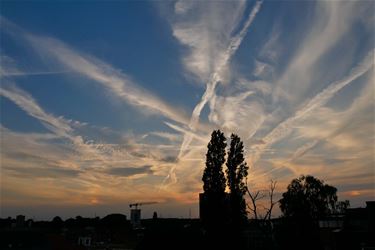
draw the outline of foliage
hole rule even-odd
[[[312,176],[301,176],[300,178],[292,180],[292,182],[288,185],[287,192],[283,193],[282,198],[280,201],[280,208],[284,215],[290,217],[305,217],[315,219],[329,215],[336,212],[338,206],[345,206],[346,205],[337,202],[336,188],[326,184],[322,181]]]
[[[244,180],[248,174],[248,167],[245,161],[243,153],[243,143],[238,135],[232,134],[231,139],[230,147],[226,164],[227,168],[226,172],[228,185],[230,192],[232,211],[232,218],[235,224],[241,223],[247,219],[246,204],[244,197],[243,197],[246,192],[246,185]]]
[[[224,194],[225,190],[226,184],[224,173],[222,168],[225,158],[226,139],[223,133],[219,130],[214,130],[211,135],[211,139],[207,146],[208,150],[206,156],[206,167],[203,174],[202,180],[204,184],[203,187],[205,193]]]
[[[336,213],[340,214],[344,214],[347,208],[348,209],[350,206],[350,204],[349,200],[344,200],[346,201],[341,201],[337,202],[335,210]]]
[[[243,153],[243,143],[237,135],[233,134],[231,136],[231,142],[229,151],[226,165],[228,170],[226,170],[228,181],[228,185],[231,192],[232,193],[243,195],[246,191],[246,185],[244,180],[248,173],[248,167],[245,161]]]

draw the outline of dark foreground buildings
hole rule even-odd
[[[314,221],[306,221],[283,217],[269,220],[249,220],[249,222],[240,234],[243,249],[260,250],[276,249],[283,250],[305,249],[318,250],[375,250],[375,218],[375,201],[366,201],[366,208],[353,208],[347,209],[345,213],[334,215]],[[200,193],[200,214],[203,225],[211,215],[207,201],[206,197]],[[223,213],[217,220],[222,220],[228,217],[228,213],[230,213],[229,200],[224,198],[223,202],[224,206]]]
[[[326,250],[331,249],[337,250],[342,249],[348,249],[375,250],[375,201],[368,201],[365,208],[355,208],[347,209],[344,215],[330,217],[319,221],[320,238]]]
[[[225,244],[213,247],[207,239],[207,233],[199,219],[162,219],[158,218],[143,220],[141,222],[142,227],[134,229],[125,215],[117,214],[109,215],[103,218],[83,218],[78,215],[75,219],[61,220],[58,216],[49,222],[35,222],[22,216],[15,218],[0,219],[0,249],[60,250],[67,249],[71,250],[88,249],[97,250],[150,249],[224,249],[228,250],[233,249],[263,250],[273,249],[278,250],[304,249],[329,250],[375,250],[374,229],[375,201],[368,201],[365,208],[355,208],[349,209],[343,214],[320,219],[312,224],[308,224],[285,218],[279,218],[268,221],[259,221],[251,220],[239,233],[242,243],[241,247],[230,248],[229,239],[225,234],[216,237],[216,240]],[[205,211],[204,197],[200,197],[202,201],[200,214],[204,217],[210,211]],[[223,214],[223,219],[227,216]]]

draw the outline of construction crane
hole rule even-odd
[[[155,204],[159,202],[139,202],[141,203],[137,203],[129,204],[129,206],[130,208],[135,207],[135,209],[138,209],[138,206],[146,205]]]
[[[131,223],[134,229],[138,229],[142,228],[141,223],[141,209],[138,208],[138,206],[154,204],[159,203],[157,202],[138,202],[140,203],[135,203],[129,204],[129,206],[131,209]]]

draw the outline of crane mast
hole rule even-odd
[[[132,213],[130,215],[131,219],[131,223],[133,227],[133,228],[137,229],[142,228],[141,225],[141,209],[137,207],[139,207],[145,205],[149,205],[159,203],[157,202],[139,202],[135,203],[129,204],[129,206],[131,210],[130,212]]]

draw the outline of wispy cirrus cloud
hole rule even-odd
[[[190,49],[188,54],[184,58],[185,67],[200,79],[206,82],[206,88],[200,100],[196,105],[192,113],[188,127],[183,129],[170,123],[166,124],[176,130],[184,133],[183,139],[177,159],[180,160],[189,154],[202,155],[202,147],[198,147],[199,151],[193,150],[188,150],[194,138],[198,138],[196,132],[202,110],[209,101],[210,103],[211,113],[209,117],[210,122],[220,123],[230,129],[234,128],[232,120],[233,115],[229,115],[228,111],[232,108],[238,108],[242,105],[241,114],[244,115],[249,105],[243,103],[229,107],[224,116],[218,116],[215,109],[215,104],[229,104],[237,98],[231,98],[217,97],[215,93],[216,86],[220,82],[225,82],[227,77],[229,62],[240,46],[262,5],[262,1],[257,1],[247,16],[243,16],[246,6],[246,2],[234,2],[223,4],[217,4],[216,2],[208,3],[208,5],[197,5],[193,2],[185,3],[177,2],[175,5],[176,14],[181,18],[182,22],[172,23],[173,34],[183,45],[187,45]],[[163,184],[170,178],[173,184],[177,182],[175,165],[170,170]],[[248,91],[239,98],[239,103],[253,92]],[[192,12],[196,13],[192,19],[186,19],[186,12]],[[206,12],[200,12],[207,7],[211,15],[207,15]],[[225,12],[225,18],[223,18],[222,12]],[[227,120],[222,121],[223,118]]]
[[[22,109],[29,115],[39,120],[50,130],[57,135],[71,140],[78,143],[82,143],[82,139],[75,137],[71,134],[73,130],[70,126],[69,123],[62,118],[58,118],[52,115],[45,112],[38,104],[34,99],[34,98],[24,91],[15,86],[15,84],[6,85],[4,84],[0,89],[0,95],[4,96],[16,104]]]
[[[72,72],[76,72],[96,81],[116,97],[136,107],[143,109],[144,113],[157,114],[179,123],[186,124],[188,120],[184,111],[168,104],[155,95],[151,93],[134,82],[131,77],[125,74],[106,63],[92,56],[86,55],[75,50],[63,42],[57,39],[35,35],[25,31],[2,16],[1,18],[3,29],[12,35],[18,38],[22,38],[29,42],[37,52],[50,58],[60,63]]]
[[[250,26],[254,20],[261,7],[262,1],[257,1],[254,7],[247,18],[245,23],[241,29],[238,34],[231,38],[227,48],[226,49],[223,54],[223,56],[218,62],[217,66],[211,71],[211,75],[206,85],[206,90],[202,96],[201,100],[195,107],[193,111],[189,125],[190,128],[194,130],[199,120],[199,117],[205,105],[214,95],[216,86],[219,81],[221,81],[223,71],[226,69],[231,58],[240,46],[248,31]]]
[[[311,174],[328,181],[342,190],[346,184],[335,180],[350,173],[365,173],[373,179],[374,174],[373,167],[374,163],[373,154],[374,146],[373,129],[374,116],[372,111],[374,106],[373,85],[374,52],[372,46],[364,50],[360,57],[352,51],[359,48],[358,43],[346,38],[354,36],[354,24],[360,22],[357,17],[367,15],[363,20],[368,20],[368,13],[363,12],[363,5],[356,3],[346,3],[344,7],[332,2],[328,3],[319,2],[316,6],[314,17],[311,26],[306,30],[307,34],[316,34],[308,38],[302,39],[300,47],[291,58],[289,63],[281,75],[276,75],[280,68],[279,62],[272,62],[272,67],[276,69],[272,78],[268,78],[269,75],[257,75],[261,80],[270,81],[266,92],[257,90],[254,96],[261,96],[265,104],[266,118],[253,136],[245,144],[250,145],[248,161],[252,167],[251,183],[259,187],[271,177],[278,179],[279,188],[286,187],[290,179],[302,174]],[[283,36],[276,30],[270,37],[270,41],[278,40],[279,45],[273,46],[269,49],[282,57],[288,47],[283,44]],[[340,46],[344,46],[347,51],[340,62],[330,60],[329,56]],[[342,109],[342,102],[350,103],[347,92],[348,87],[353,90],[363,88],[359,94],[353,93],[350,98],[355,98],[352,104]],[[356,190],[363,196],[367,195],[372,185]],[[351,199],[350,192],[342,193],[344,199]],[[349,182],[365,182],[353,176]],[[320,37],[324,36],[328,43],[322,43]],[[360,25],[368,25],[366,21]],[[272,99],[267,99],[271,93]],[[261,49],[262,53],[268,51]],[[311,50],[315,46],[316,51]]]
[[[222,4],[215,2],[207,2],[203,4],[195,1],[177,1],[175,4],[175,12],[171,20],[171,24],[174,37],[176,37],[180,43],[188,47],[188,51],[184,54],[182,58],[185,68],[203,83],[209,82],[212,75],[220,66],[227,56],[225,54],[232,37],[232,33],[240,22],[246,5],[246,1],[229,2]]]
[[[297,49],[294,56],[285,71],[276,83],[279,87],[274,93],[275,100],[287,98],[289,103],[298,103],[305,97],[306,93],[322,75],[322,71],[317,70],[318,66],[326,63],[320,59],[328,54],[335,44],[336,46],[344,36],[351,28],[355,21],[355,15],[352,15],[353,11],[359,11],[360,4],[353,2],[344,2],[340,3],[329,1],[317,1],[315,5],[313,21],[302,41],[301,47]],[[351,55],[350,50],[341,57],[348,57],[342,62],[349,62]],[[286,90],[293,90],[293,96]],[[335,70],[332,70],[329,74],[335,73]]]
[[[76,130],[72,127],[72,123],[76,124],[78,122],[73,122],[62,117],[57,117],[52,114],[46,112],[31,95],[12,84],[11,85],[7,84],[0,88],[0,95],[9,99],[22,109],[29,115],[37,119],[49,130],[58,138],[67,140],[71,145],[71,151],[79,154],[74,165],[75,167],[86,168],[85,166],[96,169],[105,169],[115,167],[124,162],[125,149],[128,150],[126,161],[135,161],[137,165],[143,162],[138,160],[144,158],[143,161],[158,162],[164,156],[154,157],[149,154],[143,156],[136,152],[138,152],[146,150],[150,152],[151,146],[148,148],[134,141],[130,144],[116,145],[103,144],[87,140],[85,141],[81,135],[78,135]],[[153,146],[155,154],[159,153],[155,149],[162,148],[163,144],[158,146]]]
[[[120,195],[116,197],[117,201],[124,201],[137,198],[138,193],[147,191],[150,195],[149,199],[165,199],[165,193],[150,193],[151,189],[159,184],[154,181],[134,187],[132,183],[139,179],[146,178],[159,180],[158,175],[164,176],[171,165],[171,156],[168,156],[174,146],[168,145],[143,145],[139,141],[128,138],[129,142],[120,144],[106,144],[89,141],[84,141],[74,128],[69,125],[73,122],[46,112],[31,95],[12,84],[2,86],[0,94],[9,99],[31,116],[39,120],[51,133],[41,134],[31,133],[20,133],[1,127],[1,139],[2,143],[1,160],[3,175],[2,184],[8,189],[7,194],[20,192],[29,197],[38,196],[31,204],[37,203],[42,204],[53,201],[57,197],[65,197],[64,202],[58,203],[75,204],[94,204],[104,202],[114,202],[108,198],[116,190],[123,190],[127,195]],[[15,186],[10,183],[20,183],[20,181],[25,185],[43,186],[42,190],[47,189],[54,192],[54,197],[43,191],[29,192],[22,191],[22,185]],[[18,204],[9,197],[1,197],[6,204]],[[178,197],[175,192],[168,192],[168,197]],[[73,195],[69,195],[71,191],[77,189],[81,190]],[[34,180],[34,185],[29,181]]]
[[[15,30],[20,31],[17,36],[22,35],[24,39],[30,43],[37,52],[58,62],[69,69],[69,71],[79,73],[98,82],[116,97],[139,108],[142,112],[161,115],[168,119],[181,124],[187,124],[188,120],[183,110],[176,108],[165,103],[165,102],[138,85],[128,76],[104,62],[97,59],[74,50],[64,43],[56,39],[38,36],[24,31],[14,24],[3,18],[2,18],[11,33]],[[117,156],[120,156],[122,151],[115,150],[111,145],[82,142],[76,142],[83,139],[79,136],[74,136],[65,132],[65,136],[79,144],[78,148],[81,150],[91,151],[91,158],[96,159],[105,166],[117,161]],[[150,148],[145,145],[140,146],[136,143],[131,146],[133,153],[128,154],[128,161],[135,161],[137,165],[148,161],[152,163],[156,161],[159,168],[162,167],[161,161],[171,156],[154,156],[153,154],[165,154],[160,152],[155,152],[152,154],[148,152],[152,148],[154,152],[158,148],[162,148],[164,145],[154,146]],[[55,118],[43,113],[42,118],[48,116],[48,120],[52,120]],[[60,128],[62,128],[64,124],[58,124],[56,131]],[[28,109],[28,103],[20,108]],[[137,151],[141,152],[145,150],[149,153],[136,153]],[[33,112],[28,114],[33,116]],[[41,119],[38,115],[36,118]],[[70,130],[69,126],[65,127]],[[65,125],[69,125],[66,121]]]
[[[374,72],[373,68],[360,78],[365,84],[350,106],[343,110],[340,109],[336,110],[331,107],[323,106],[317,108],[301,119],[296,121],[292,128],[293,132],[290,136],[280,139],[284,145],[288,145],[288,147],[269,145],[268,148],[273,148],[277,153],[276,155],[268,154],[259,159],[257,166],[254,170],[254,175],[250,177],[252,183],[260,184],[265,181],[270,176],[279,179],[281,185],[287,185],[287,180],[299,175],[308,173],[319,177],[326,180],[339,187],[339,190],[343,189],[347,182],[343,181],[350,173],[367,173],[366,178],[353,177],[350,183],[355,183],[360,184],[374,178],[373,163],[374,139],[373,132],[374,116],[368,114],[372,112],[375,104],[374,94]],[[368,187],[357,189],[357,192],[363,196],[368,193]],[[340,193],[347,199],[352,199],[350,192]],[[264,167],[268,164],[272,165],[269,167]]]
[[[185,129],[183,128],[171,123],[167,122],[165,122],[166,125],[174,130],[184,134],[188,134],[189,135],[195,139],[196,139],[204,143],[207,141],[208,137],[201,136],[196,133],[189,131],[191,130]]]
[[[269,178],[278,179],[278,192],[283,190],[291,179],[301,174],[313,174],[344,190],[343,194],[352,197],[367,197],[374,174],[373,167],[373,123],[374,89],[369,76],[373,71],[371,44],[373,40],[373,15],[369,11],[369,2],[319,2],[299,3],[306,15],[295,14],[293,8],[272,8],[280,2],[211,2],[179,1],[174,4],[174,14],[167,17],[172,27],[157,35],[159,39],[169,39],[173,45],[169,55],[179,56],[184,68],[179,74],[190,82],[203,83],[189,86],[180,98],[187,98],[194,110],[190,116],[171,102],[158,97],[135,79],[149,69],[141,67],[134,71],[134,78],[124,69],[119,69],[92,55],[85,54],[81,48],[99,45],[94,42],[81,40],[77,48],[56,38],[32,34],[2,20],[2,27],[35,55],[42,56],[47,67],[56,66],[56,72],[60,70],[83,77],[73,79],[97,85],[112,97],[136,108],[133,113],[141,112],[141,128],[117,131],[108,120],[105,128],[95,124],[87,124],[61,116],[52,107],[40,105],[57,93],[40,91],[36,76],[27,78],[28,74],[19,69],[11,59],[1,66],[2,81],[12,80],[21,86],[27,82],[29,93],[6,82],[1,87],[1,96],[10,100],[32,117],[38,119],[48,130],[46,134],[20,133],[2,128],[2,161],[5,177],[4,185],[8,193],[18,194],[14,197],[30,197],[26,200],[31,203],[33,198],[42,204],[55,199],[46,190],[53,190],[60,199],[75,204],[111,204],[116,200],[123,202],[142,197],[146,199],[174,199],[180,202],[196,202],[201,188],[201,177],[210,131],[220,128],[228,135],[232,132],[238,133],[244,141],[250,167],[249,179],[253,188],[263,189]],[[71,79],[55,74],[51,79],[63,82]],[[6,201],[13,205],[16,200],[7,194]],[[89,94],[91,85],[79,86]],[[149,119],[144,113],[159,117],[163,119]],[[114,46],[104,52],[117,53]],[[161,57],[159,67],[163,67],[163,55],[155,53]],[[120,60],[141,60],[136,57],[124,58]],[[289,18],[299,18],[291,26]],[[27,190],[27,185],[43,191]],[[101,122],[98,116],[90,122]],[[77,115],[84,111],[77,107]],[[39,95],[31,96],[36,90]],[[35,184],[29,180],[32,175]],[[68,88],[76,88],[72,83]],[[165,185],[157,189],[163,181]]]
[[[149,133],[145,136],[153,135],[151,136],[155,136],[166,139],[172,142],[176,142],[181,140],[182,139],[180,135],[175,133],[162,132],[156,131],[154,131]]]
[[[293,154],[289,161],[293,161],[302,156],[307,152],[313,148],[318,144],[319,140],[313,140],[303,145],[296,150]]]
[[[216,86],[223,78],[223,74],[227,68],[229,62],[231,58],[237,50],[247,33],[249,28],[261,7],[262,2],[258,0],[246,19],[246,20],[239,32],[231,38],[229,35],[227,42],[217,47],[210,50],[214,54],[220,55],[220,58],[214,58],[216,64],[207,71],[210,75],[206,84],[206,89],[201,99],[195,107],[192,113],[189,125],[189,128],[193,131],[196,129],[200,115],[206,103],[215,97],[215,90]],[[220,25],[220,21],[222,18],[220,11],[214,12],[219,16],[215,16],[215,21],[218,21],[221,29],[229,34],[234,30],[239,22],[237,19],[233,18],[234,22],[228,22],[232,26],[227,27],[226,25]],[[193,139],[189,134],[185,134],[183,142],[182,142],[179,156],[181,157]],[[192,53],[194,55],[200,55],[201,51],[196,49],[198,48],[206,50],[201,43],[197,43],[197,47],[193,46]],[[238,14],[239,9],[242,13],[244,8],[243,3],[241,3],[238,11],[232,14]],[[205,60],[198,60],[200,64],[206,65],[208,64]],[[197,26],[200,28],[202,27],[194,22],[192,26],[189,30]],[[177,35],[180,39],[182,43],[186,43],[186,41]],[[216,29],[214,35],[222,34],[220,33]],[[215,37],[210,37],[210,39],[216,40]],[[220,5],[221,9],[226,6]]]
[[[12,58],[8,56],[4,55],[0,55],[0,76],[1,78],[18,77],[33,76],[48,75],[52,75],[68,73],[68,71],[59,70],[53,71],[35,71],[37,70],[31,71],[27,71],[19,69],[15,60]]]
[[[76,134],[74,129],[71,125],[72,121],[61,117],[57,117],[52,114],[46,112],[31,95],[17,87],[14,83],[1,86],[0,91],[0,95],[7,98],[16,104],[20,108],[25,111],[28,115],[37,119],[50,131],[59,139],[67,140],[71,146],[71,153],[73,152],[78,153],[80,165],[76,163],[71,165],[74,169],[79,168],[85,168],[84,162],[89,159],[96,159],[97,161],[96,166],[100,167],[100,162],[104,162],[106,157],[99,151],[97,147],[84,141],[83,137]]]
[[[302,119],[315,110],[320,107],[326,104],[336,93],[359,77],[363,75],[373,67],[373,59],[374,53],[372,50],[365,58],[361,64],[352,70],[350,74],[346,77],[336,82],[330,84],[322,91],[310,100],[304,105],[292,116],[285,120],[279,124],[268,134],[261,140],[265,143],[258,146],[257,151],[253,156],[252,163],[254,163],[259,159],[260,155],[265,148],[274,143],[285,137],[290,132],[294,125],[298,120]]]
[[[108,90],[115,96],[137,107],[145,108],[147,112],[160,115],[177,122],[184,124],[188,121],[183,110],[175,108],[133,82],[130,77],[120,72],[109,65],[99,60],[85,56],[75,51],[62,42],[55,39],[32,36],[28,36],[35,48],[41,53],[46,53],[54,58],[73,71],[84,75],[98,82]]]

